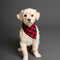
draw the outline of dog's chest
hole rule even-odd
[[[35,39],[32,38],[26,34],[25,33],[22,27],[20,31],[20,36],[21,42],[23,42],[27,44],[27,46],[29,46],[33,44],[35,40],[39,40],[39,32],[37,27],[36,25],[37,33],[37,38]]]
[[[34,39],[29,36],[26,34],[25,33],[23,29],[24,37],[25,38],[24,41],[25,39],[28,46],[32,45]]]
[[[32,38],[26,34],[25,33],[23,29],[24,28],[21,28],[20,33],[20,35],[21,41],[26,43],[28,47],[29,46],[32,45],[34,40],[36,40]]]

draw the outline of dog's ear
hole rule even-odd
[[[40,17],[40,12],[35,11],[35,18],[38,22],[38,20]]]
[[[21,12],[17,14],[17,17],[21,22],[22,18],[22,10]]]

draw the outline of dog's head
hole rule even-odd
[[[32,24],[36,21],[34,20],[38,20],[40,16],[40,12],[37,12],[36,9],[28,8],[27,9],[21,10],[21,11],[18,15],[17,13],[17,17],[20,21],[23,20],[24,24],[28,26],[32,26]]]

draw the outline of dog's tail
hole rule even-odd
[[[17,51],[21,52],[22,51],[21,48],[18,48]]]

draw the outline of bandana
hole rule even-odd
[[[22,26],[25,33],[32,38],[36,39],[37,33],[37,32],[36,28],[35,23],[30,27],[27,26],[23,23],[22,22]]]

